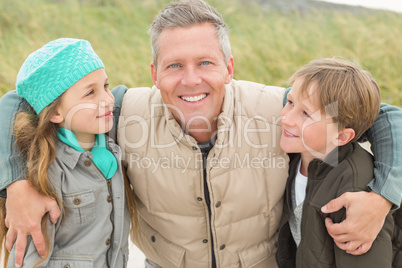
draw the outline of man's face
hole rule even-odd
[[[196,131],[201,129],[210,131],[212,134],[216,129],[216,118],[220,113],[225,93],[225,84],[230,83],[233,75],[233,60],[232,56],[226,64],[220,47],[215,28],[209,23],[199,25],[187,28],[183,28],[167,29],[163,30],[159,37],[159,53],[157,62],[157,66],[151,64],[152,77],[155,84],[160,90],[164,103],[169,107],[175,118],[182,126],[187,131],[192,135]]]

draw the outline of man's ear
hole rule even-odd
[[[342,130],[341,130],[338,135],[336,139],[334,140],[334,144],[337,146],[342,146],[346,144],[352,140],[355,136],[355,131],[351,128],[346,128]]]
[[[150,65],[151,69],[151,74],[154,84],[157,88],[159,88],[157,76],[157,68],[153,62],[152,61]]]
[[[227,73],[225,79],[225,84],[229,84],[233,78],[234,70],[234,61],[233,56],[230,56],[227,67]]]
[[[59,124],[63,122],[64,121],[64,117],[58,110],[57,108],[53,113],[50,118],[50,120],[52,123]]]

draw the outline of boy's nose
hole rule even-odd
[[[283,125],[287,125],[290,126],[290,125],[294,125],[294,120],[292,119],[292,115],[291,111],[288,111],[288,112],[282,115],[281,121]]]

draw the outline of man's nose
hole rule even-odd
[[[192,67],[186,67],[186,69],[184,71],[182,79],[182,84],[191,87],[193,87],[201,83],[202,80],[199,75],[198,71],[196,67],[190,66]]]

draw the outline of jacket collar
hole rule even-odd
[[[351,143],[345,144],[347,145],[337,147],[332,151],[328,155],[324,160],[317,158],[311,161],[308,167],[308,175],[309,179],[315,179],[319,180],[325,178],[331,170],[337,166],[341,162],[349,156],[353,151],[353,144]]]

